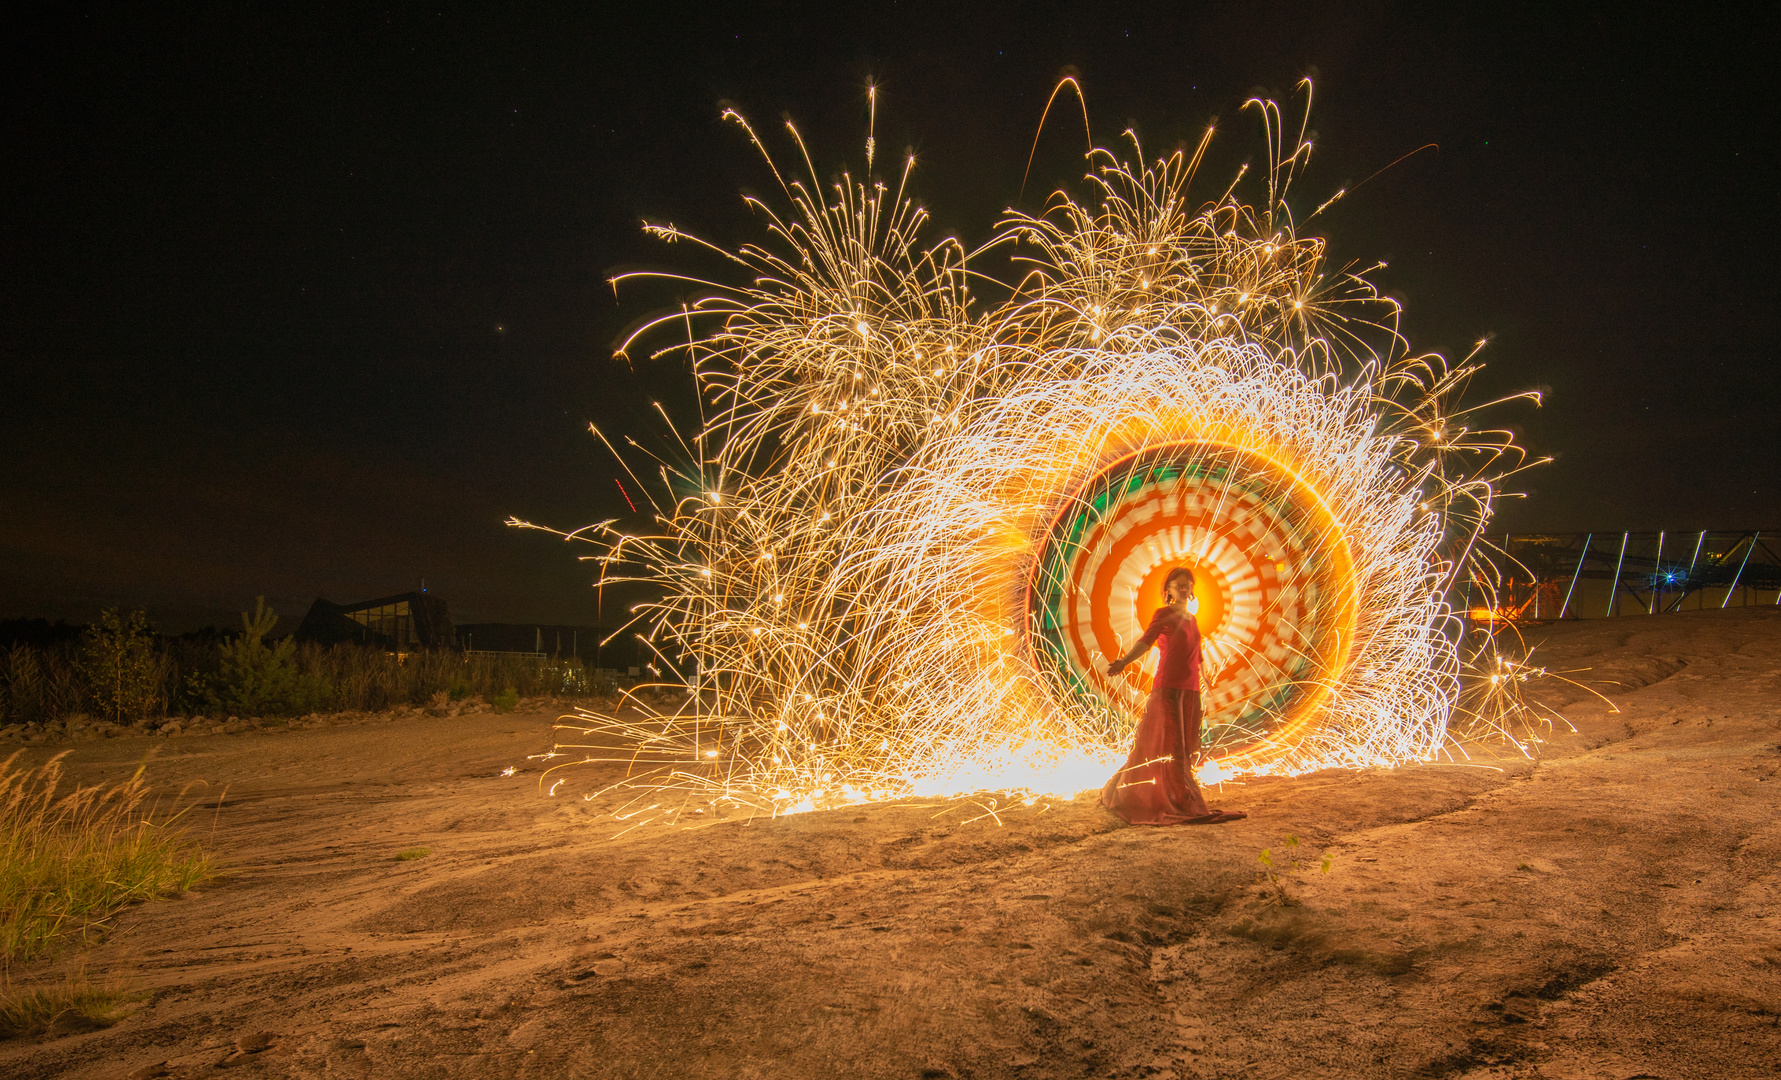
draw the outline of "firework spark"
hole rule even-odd
[[[626,351],[663,323],[695,328],[688,349],[707,419],[675,459],[656,462],[655,529],[630,535],[610,522],[575,534],[598,544],[602,581],[644,581],[660,592],[628,627],[651,643],[675,703],[638,693],[619,714],[566,717],[557,747],[573,761],[625,761],[627,788],[777,813],[903,796],[1009,791],[1022,801],[1098,787],[1119,763],[1149,676],[1110,680],[1100,669],[1142,629],[1169,565],[1194,565],[1208,660],[1208,779],[1426,759],[1440,751],[1462,687],[1461,625],[1446,596],[1490,513],[1497,482],[1525,461],[1506,432],[1473,430],[1453,403],[1478,365],[1411,352],[1397,330],[1399,309],[1354,268],[1329,269],[1323,240],[1298,232],[1287,201],[1311,145],[1288,134],[1276,105],[1254,100],[1272,153],[1254,206],[1232,184],[1208,200],[1189,194],[1212,131],[1193,154],[1089,153],[1089,202],[1058,191],[1038,215],[1007,211],[984,249],[921,242],[928,215],[906,192],[915,161],[905,157],[897,183],[818,178],[795,128],[786,125],[806,172],[783,173],[747,121],[730,111],[771,167],[788,206],[750,199],[770,238],[723,254],[751,283],[725,287],[637,332]],[[993,305],[972,297],[982,255],[1003,248],[1022,274]],[[704,243],[670,226],[649,226],[659,238]]]

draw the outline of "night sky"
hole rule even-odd
[[[633,266],[722,270],[639,234],[641,220],[669,221],[731,245],[760,235],[737,197],[770,181],[722,106],[735,105],[766,129],[795,118],[825,174],[863,166],[867,83],[878,84],[880,164],[912,146],[920,163],[914,189],[945,232],[976,243],[1015,199],[1046,96],[1066,70],[1081,77],[1099,143],[1132,126],[1150,151],[1167,151],[1220,121],[1204,194],[1262,149],[1251,93],[1287,98],[1302,75],[1315,76],[1317,151],[1296,201],[1302,213],[1426,143],[1438,144],[1377,176],[1318,219],[1336,262],[1389,260],[1374,280],[1405,303],[1412,344],[1458,357],[1489,335],[1479,396],[1538,387],[1548,403],[1491,414],[1555,463],[1523,478],[1529,499],[1507,504],[1496,525],[1522,531],[1778,527],[1777,172],[1773,7],[1702,15],[1692,6],[1429,16],[1408,5],[881,4],[579,5],[562,17],[438,7],[313,6],[309,15],[68,5],[30,28],[12,26],[0,62],[0,615],[86,620],[106,605],[144,606],[170,632],[221,622],[263,593],[292,626],[315,595],[346,602],[429,585],[462,621],[597,621],[590,571],[562,542],[502,527],[508,514],[569,528],[625,512],[613,462],[586,424],[662,446],[668,435],[648,403],[688,400],[685,365],[611,359],[623,328],[680,297],[659,287],[612,292],[608,275]],[[1082,126],[1052,117],[1022,207],[1081,176]]]

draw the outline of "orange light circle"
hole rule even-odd
[[[1133,647],[1162,601],[1162,582],[1177,565],[1193,570],[1203,646],[1202,696],[1208,748],[1224,753],[1278,748],[1301,737],[1346,662],[1356,611],[1352,566],[1340,528],[1313,490],[1290,470],[1262,454],[1220,444],[1188,444],[1129,458],[1103,471],[1054,523],[1040,553],[1029,596],[1036,650],[1055,673],[1066,697],[1130,725],[1140,715],[1157,659],[1154,649],[1116,680],[1104,675],[1105,664]]]

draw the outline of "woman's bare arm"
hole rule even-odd
[[[1126,655],[1115,660],[1109,666],[1106,673],[1110,676],[1117,676],[1119,672],[1138,659],[1152,647],[1157,639],[1169,628],[1164,615],[1166,609],[1161,609],[1154,615],[1151,623],[1144,634]]]

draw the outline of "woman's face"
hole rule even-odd
[[[1177,578],[1167,583],[1165,590],[1165,603],[1171,606],[1175,606],[1185,602],[1191,592],[1191,586],[1183,579]]]

